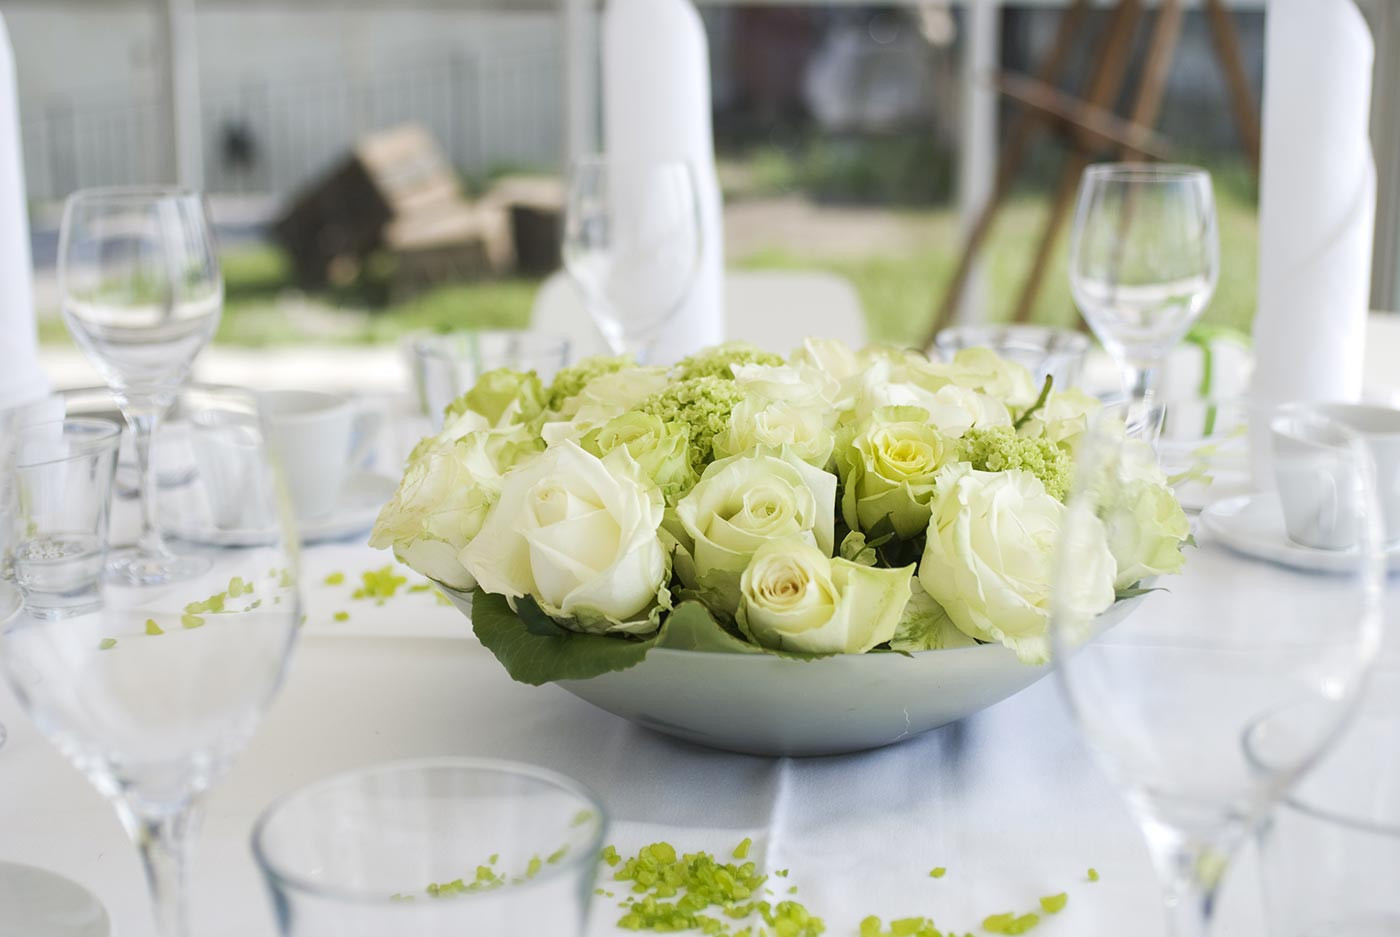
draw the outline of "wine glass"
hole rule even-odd
[[[149,454],[161,420],[188,376],[193,359],[213,336],[220,318],[225,290],[203,199],[197,192],[173,188],[96,188],[77,192],[66,201],[60,236],[58,274],[64,320],[72,336],[112,389],[130,427],[142,482],[143,524],[133,547],[113,552],[109,573],[134,584],[168,582],[199,575],[203,558],[177,556],[165,546],[154,510],[155,475]]]
[[[695,281],[704,247],[696,178],[691,164],[681,161],[643,162],[592,156],[576,160],[570,176],[562,249],[564,264],[583,294],[589,312],[614,354],[632,354],[640,361],[647,361],[661,327],[679,312]]]
[[[1124,794],[1144,833],[1164,886],[1174,937],[1208,934],[1214,898],[1232,853],[1341,731],[1359,696],[1381,640],[1380,595],[1383,578],[1379,509],[1370,456],[1356,436],[1315,412],[1299,409],[1273,423],[1274,432],[1288,441],[1275,447],[1279,472],[1300,472],[1334,493],[1338,525],[1354,524],[1355,545],[1289,566],[1225,548],[1202,528],[1195,544],[1182,547],[1184,565],[1174,574],[1152,575],[1149,569],[1169,569],[1171,557],[1150,539],[1164,515],[1143,492],[1162,481],[1146,442],[1127,437],[1121,417],[1097,421],[1079,444],[1073,489],[1066,505],[1052,596],[1052,639],[1058,677],[1074,717],[1099,762]],[[1116,560],[1119,601],[1136,603],[1116,625],[1098,628],[1081,604],[1085,551],[1104,548],[1105,539]],[[1256,744],[1251,758],[1243,742],[1252,734]],[[1260,738],[1256,728],[1267,721],[1270,737]],[[1276,419],[1258,412],[1251,419]]]
[[[1151,413],[1161,369],[1168,355],[1203,311],[1214,293],[1219,275],[1219,250],[1216,215],[1210,173],[1186,166],[1123,163],[1095,165],[1085,171],[1080,186],[1070,248],[1070,283],[1073,297],[1086,322],[1122,368],[1128,399],[1140,402],[1141,414]],[[1147,427],[1149,437],[1155,436],[1155,428]]]
[[[256,398],[242,390],[194,386],[173,392],[168,419],[172,431],[156,438],[154,455],[165,466],[188,465],[182,483],[153,487],[154,501],[145,507],[159,515],[169,534],[166,547],[175,558],[198,557],[203,572],[176,583],[155,584],[109,578],[100,581],[97,608],[66,613],[27,604],[0,631],[0,672],[38,728],[109,798],[141,853],[162,937],[189,934],[185,900],[186,860],[199,797],[223,773],[250,736],[281,682],[301,616],[297,542],[289,504],[263,428]],[[113,532],[140,528],[143,512],[133,503],[115,502],[110,522]]]

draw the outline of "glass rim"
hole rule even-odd
[[[1049,349],[1062,352],[1077,351],[1087,351],[1092,343],[1090,336],[1075,329],[1040,324],[1007,322],[1006,323],[958,324],[942,329],[935,335],[934,346],[941,346],[945,336],[961,335],[1000,338],[1018,336],[1035,336],[1045,339],[1054,339],[1054,344],[1061,347]]]
[[[466,772],[530,778],[574,796],[595,811],[598,822],[587,847],[555,864],[543,866],[535,877],[511,883],[506,887],[527,889],[553,881],[584,863],[598,863],[609,818],[606,809],[597,795],[581,782],[554,770],[531,764],[501,759],[464,756],[439,756],[394,761],[357,768],[320,778],[280,796],[263,809],[254,824],[251,835],[251,848],[258,866],[264,875],[286,889],[308,895],[368,906],[412,906],[387,894],[319,882],[281,868],[268,854],[264,842],[269,826],[286,809],[300,799],[370,776],[418,772],[428,769],[443,768]],[[466,892],[454,899],[468,899],[477,895]],[[496,895],[494,889],[480,895]]]
[[[1208,183],[1211,178],[1210,172],[1202,167],[1179,163],[1159,163],[1139,161],[1135,162],[1113,162],[1092,164],[1084,170],[1084,178],[1116,178],[1126,180],[1142,179],[1188,181],[1204,181]]]
[[[530,347],[523,349],[528,355],[560,353],[567,354],[572,346],[572,339],[563,333],[541,332],[530,330],[495,329],[475,330],[468,329],[442,333],[430,333],[415,337],[411,342],[411,348],[416,356],[428,358],[436,358],[457,361],[460,355],[445,347],[449,341],[466,338],[516,340],[522,341]]]
[[[87,431],[83,435],[73,440],[74,448],[68,455],[22,462],[17,456],[14,465],[15,469],[28,469],[68,462],[87,457],[92,453],[111,448],[114,452],[119,444],[122,427],[113,420],[100,417],[83,417],[79,416],[24,424],[15,430],[17,436],[21,437],[46,428],[62,427],[65,438],[70,427]]]
[[[204,196],[201,191],[190,187],[176,184],[146,184],[142,185],[123,185],[101,186],[79,189],[69,194],[64,202],[68,205],[90,202],[102,202],[121,203],[155,199],[182,200],[194,200],[203,201]]]

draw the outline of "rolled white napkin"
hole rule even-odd
[[[714,162],[708,46],[701,19],[689,0],[610,0],[603,18],[603,59],[604,137],[607,155],[624,160],[689,160],[696,174],[703,232],[702,260],[693,290],[679,313],[663,327],[654,351],[655,363],[669,363],[724,338],[722,204]]]
[[[1254,322],[1255,366],[1253,393],[1257,402],[1272,404],[1295,399],[1356,400],[1361,393],[1374,221],[1376,176],[1368,135],[1374,46],[1367,24],[1352,0],[1273,0],[1268,9],[1263,123],[1258,306]]]
[[[14,56],[4,19],[0,14],[0,409],[26,403],[48,393],[48,383],[39,367],[33,294],[32,267],[22,156]]]

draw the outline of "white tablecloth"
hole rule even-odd
[[[279,795],[329,773],[392,759],[448,754],[498,757],[540,764],[576,777],[600,794],[612,819],[608,840],[625,854],[663,838],[682,850],[704,849],[725,857],[743,837],[753,837],[752,857],[769,870],[791,869],[783,885],[798,885],[797,899],[826,919],[830,936],[853,937],[863,916],[931,915],[942,927],[975,932],[986,914],[1034,909],[1040,896],[1068,891],[1069,905],[1035,932],[1046,937],[1106,934],[1156,937],[1165,931],[1153,874],[1134,823],[1075,735],[1052,679],[970,719],[885,750],[838,758],[775,760],[707,751],[634,726],[558,690],[515,685],[474,638],[464,618],[428,593],[401,594],[381,607],[348,597],[360,572],[383,565],[388,557],[364,547],[334,546],[307,550],[308,620],[284,689],[240,762],[209,796],[193,863],[194,931],[202,937],[274,934],[269,906],[247,844],[258,811]],[[108,805],[34,729],[7,691],[0,690],[0,717],[12,734],[0,755],[0,857],[54,869],[90,887],[105,902],[120,937],[152,935],[140,865]],[[1263,934],[1253,857],[1246,854],[1231,874],[1222,899],[1219,937]],[[614,934],[622,887],[611,888],[620,898],[595,900],[590,935]],[[344,570],[346,584],[325,587],[323,577]],[[948,868],[941,881],[927,876],[934,865]],[[1103,875],[1098,884],[1085,881],[1090,865]],[[340,609],[352,615],[344,624],[331,619]]]

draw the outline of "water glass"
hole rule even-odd
[[[106,565],[112,484],[120,438],[119,425],[100,419],[72,419],[21,427],[15,434],[14,474],[13,573],[31,615],[54,620],[88,613],[101,605],[101,583]]]
[[[266,880],[282,937],[360,937],[537,934],[572,937],[582,934],[607,821],[602,807],[590,792],[564,776],[532,766],[489,760],[447,758],[374,766],[314,783],[270,806],[255,826],[252,849]]]
[[[577,160],[571,169],[565,216],[562,254],[566,268],[580,289],[589,313],[614,354],[631,354],[645,364],[661,328],[679,313],[696,279],[705,247],[694,167],[683,161],[632,161],[592,155]]]
[[[1041,386],[1047,376],[1053,377],[1054,388],[1063,390],[1077,385],[1090,344],[1088,337],[1079,332],[1052,327],[1016,324],[955,326],[940,331],[935,339],[936,348],[949,360],[963,348],[981,347],[990,348],[1002,357],[1021,364],[1032,373],[1037,387]]]
[[[411,344],[411,364],[415,388],[423,409],[436,428],[441,429],[445,407],[472,388],[483,374],[501,368],[535,372],[546,385],[555,374],[570,363],[570,342],[563,336],[525,331],[500,330],[496,331],[466,331],[417,337]]]
[[[1069,274],[1072,294],[1084,319],[1123,370],[1126,393],[1147,412],[1157,394],[1161,368],[1175,345],[1181,341],[1211,299],[1219,277],[1219,243],[1211,178],[1205,170],[1187,166],[1123,163],[1090,166],[1082,178],[1071,238]]]
[[[1279,808],[1260,836],[1263,880],[1271,934],[1277,937],[1395,937],[1400,934],[1400,892],[1395,887],[1400,865],[1400,701],[1400,667],[1393,666],[1376,674],[1358,717],[1333,751]]]

